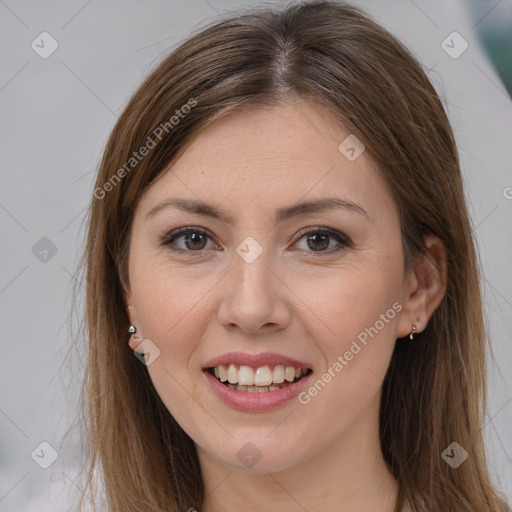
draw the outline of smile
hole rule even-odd
[[[300,392],[304,390],[312,374],[312,370],[292,367],[277,366],[247,367],[234,365],[230,372],[232,383],[228,381],[228,373],[231,365],[221,365],[205,369],[203,373],[211,390],[223,403],[233,409],[251,413],[272,411],[286,404],[298,396]],[[274,372],[276,372],[276,380],[281,380],[284,371],[284,382],[274,382]],[[249,383],[252,374],[254,380],[253,384],[241,384],[240,381]],[[257,382],[262,382],[267,385],[258,385]],[[286,372],[291,380],[286,379]],[[222,381],[221,376],[227,380]],[[295,376],[300,372],[299,377]],[[214,374],[218,372],[218,377]]]
[[[233,390],[247,392],[263,392],[276,391],[284,388],[293,383],[297,382],[304,376],[312,371],[309,369],[291,366],[277,365],[271,366],[267,365],[254,368],[250,366],[244,365],[228,364],[230,365],[219,365],[208,369],[209,373],[214,376],[217,380]]]

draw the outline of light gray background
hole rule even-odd
[[[0,511],[64,511],[76,490],[73,481],[81,449],[71,438],[61,447],[62,437],[73,419],[83,365],[71,348],[69,316],[73,274],[84,236],[81,224],[93,187],[93,180],[107,138],[130,95],[168,52],[194,29],[250,2],[221,0],[157,1],[26,1],[0,0],[0,79],[1,139],[0,226],[2,233],[0,296],[2,358],[0,362]],[[495,361],[490,360],[489,410],[484,427],[490,462],[496,485],[512,496],[512,271],[512,188],[511,99],[478,42],[477,31],[494,16],[496,22],[504,18],[499,9],[510,8],[510,0],[474,1],[472,12],[467,1],[361,0],[355,3],[367,9],[376,20],[400,38],[420,59],[439,93],[448,101],[448,112],[458,143],[473,223],[481,254],[488,316]],[[30,456],[44,440],[60,452],[53,466],[42,470]],[[470,46],[457,60],[449,56],[440,45],[452,31],[458,31]],[[48,59],[42,59],[30,46],[43,31],[48,31],[60,46]],[[58,252],[44,263],[31,250],[42,237],[50,238]]]

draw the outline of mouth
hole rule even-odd
[[[204,370],[212,376],[219,382],[232,390],[237,391],[253,393],[269,392],[278,391],[298,382],[305,377],[313,373],[311,368],[280,365],[281,364],[254,367],[246,365],[239,365],[234,364],[223,364],[213,367],[209,367]]]

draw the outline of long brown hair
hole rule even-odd
[[[446,247],[448,272],[446,295],[415,343],[397,343],[383,386],[380,419],[381,448],[387,464],[399,482],[398,512],[407,501],[413,511],[507,511],[507,504],[491,483],[484,448],[482,430],[486,393],[485,351],[488,347],[484,326],[476,250],[465,202],[457,149],[443,104],[418,61],[406,47],[359,8],[335,1],[317,1],[253,9],[210,24],[188,39],[163,60],[133,95],[113,130],[102,159],[89,211],[87,244],[83,264],[86,288],[86,330],[89,343],[81,403],[88,445],[87,484],[84,492],[94,497],[94,469],[99,467],[111,512],[200,510],[205,495],[195,445],[159,399],[146,370],[128,347],[128,319],[123,298],[132,217],[139,197],[210,123],[228,113],[258,106],[277,105],[288,98],[301,98],[328,107],[346,128],[363,142],[393,194],[399,209],[406,266],[415,254],[426,251],[422,237],[430,232],[440,238]],[[443,460],[442,453],[454,441],[465,449],[469,457],[455,470]],[[134,156],[144,145],[150,149],[142,159]]]

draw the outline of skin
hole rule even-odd
[[[379,403],[383,381],[397,337],[407,336],[415,323],[417,334],[423,330],[445,293],[446,271],[444,245],[434,236],[425,237],[430,257],[418,256],[413,267],[405,273],[397,206],[366,151],[350,162],[337,148],[349,133],[325,108],[298,101],[236,113],[214,122],[140,199],[134,217],[129,258],[129,285],[125,298],[130,320],[142,338],[151,340],[161,353],[147,368],[155,388],[167,408],[196,444],[206,491],[202,512],[250,510],[287,511],[394,511],[398,485],[382,458],[378,432]],[[261,413],[239,412],[221,402],[201,376],[205,361],[231,351],[278,352],[309,363],[318,379],[348,350],[358,334],[374,324],[396,302],[403,307],[307,405],[293,399],[277,410]],[[293,217],[276,224],[273,210],[307,200],[334,196],[352,201],[365,210],[368,216],[345,208]],[[224,209],[233,216],[233,224],[167,207],[145,220],[147,212],[169,197],[199,199]],[[178,253],[158,244],[173,229],[190,226],[208,231],[207,242],[186,245],[185,236],[175,239],[174,245],[190,252]],[[303,228],[312,231],[325,226],[349,237],[354,245],[332,252],[340,243],[332,236],[327,248],[299,233]],[[264,249],[261,255],[250,264],[238,255],[235,248],[249,235]],[[249,469],[238,459],[237,452],[249,441],[261,452],[261,459]],[[132,339],[129,346],[142,353],[139,345]]]

